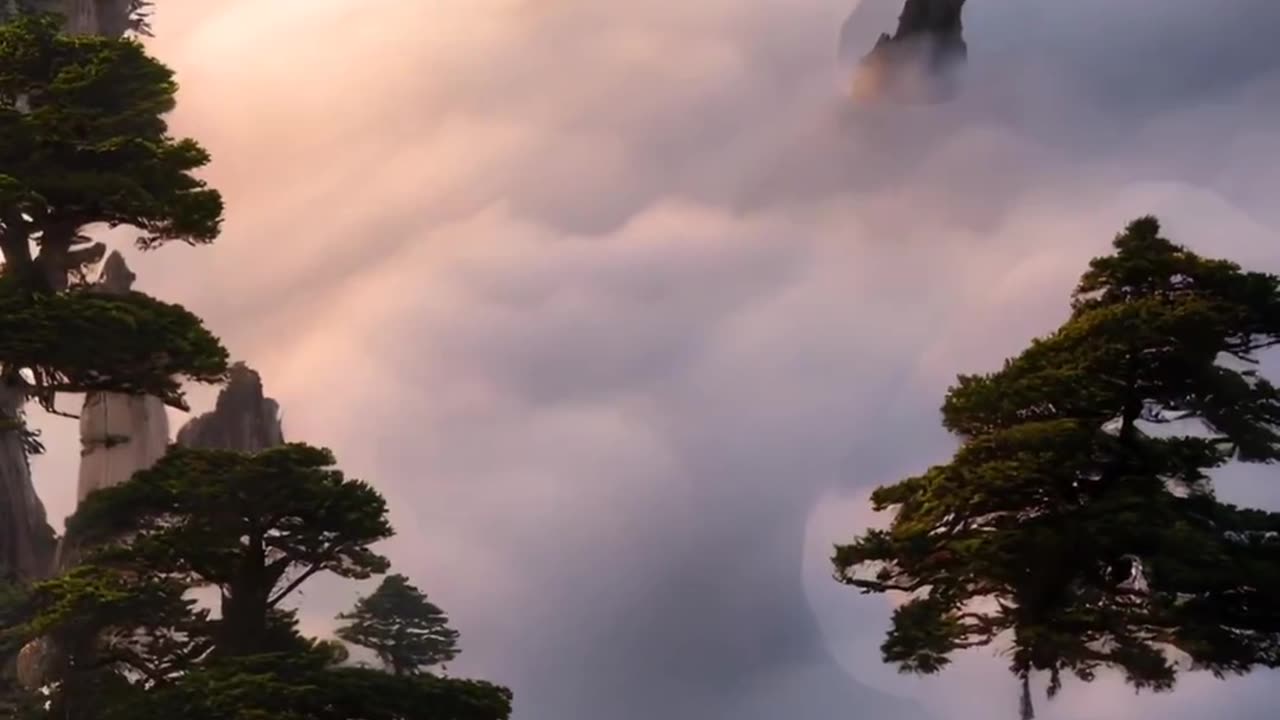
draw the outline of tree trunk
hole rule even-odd
[[[221,607],[222,617],[219,624],[218,654],[224,657],[241,657],[254,655],[267,651],[266,644],[268,635],[267,618],[269,610],[267,594],[257,588],[251,589],[245,588],[238,592],[228,593],[223,596]]]
[[[1020,713],[1020,720],[1034,720],[1035,716],[1029,681],[1029,673],[1023,673],[1021,680]]]

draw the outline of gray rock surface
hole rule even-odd
[[[125,483],[137,472],[151,466],[166,453],[169,440],[168,418],[163,402],[157,397],[116,393],[90,393],[85,398],[80,416],[81,457],[77,490],[77,502],[82,501],[92,491]],[[112,252],[105,262],[94,290],[106,294],[124,294],[131,290],[136,277],[118,252]]]
[[[80,415],[80,460],[77,485],[77,503],[81,502],[93,491],[119,485],[129,480],[136,472],[150,467],[164,455],[168,448],[169,434],[168,418],[163,401],[156,397],[119,393],[95,392],[86,395]],[[113,252],[107,257],[95,286],[95,292],[111,295],[123,294],[130,291],[136,278],[119,252]],[[78,548],[64,536],[59,542],[54,560],[54,570],[63,571],[79,560]]]
[[[947,98],[954,90],[954,69],[967,58],[967,45],[964,39],[962,15],[965,0],[905,0],[894,34],[883,33],[855,69],[853,90],[858,97],[882,97],[911,101],[936,101]],[[855,34],[850,26],[857,14],[855,13],[842,29],[840,55],[846,61],[854,52],[850,45]]]
[[[86,394],[80,417],[81,458],[78,477],[77,504],[93,491],[118,485],[127,481],[137,472],[153,465],[167,451],[169,436],[168,418],[163,401],[150,396],[98,392]],[[32,641],[23,647],[16,662],[19,681],[26,687],[38,687],[57,649],[44,638]],[[107,257],[94,290],[106,294],[123,294],[131,290],[136,277],[118,251]],[[82,549],[76,541],[65,536],[57,542],[53,557],[44,559],[44,571],[62,572],[78,562]]]
[[[214,410],[188,421],[178,432],[177,443],[185,447],[230,450],[253,453],[283,444],[284,440],[279,404],[272,398],[266,397],[260,375],[243,363],[236,363],[231,367],[229,381],[219,394]]]
[[[31,579],[45,576],[50,568],[56,542],[53,530],[48,523],[45,509],[34,489],[22,433],[22,408],[26,399],[21,385],[0,381],[0,578]]]
[[[27,398],[20,385],[0,380],[0,577],[24,580],[44,577],[73,559],[76,549],[60,543],[48,522],[45,509],[33,487],[26,449],[21,432],[22,410]],[[148,466],[163,453],[168,439],[167,415],[158,399],[95,393],[87,397],[81,423],[82,459],[79,481],[80,499],[91,489],[124,481],[136,470]],[[148,0],[0,0],[0,23],[22,8],[64,14],[69,32],[119,37],[130,31],[147,33]],[[55,650],[42,638],[23,646],[12,669],[26,687],[38,687]],[[106,292],[126,292],[136,278],[119,254],[113,253],[104,266],[100,283]],[[96,242],[88,252],[101,252],[102,246]],[[111,413],[112,406],[124,412]],[[95,438],[104,441],[95,446]]]

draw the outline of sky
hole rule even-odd
[[[1279,270],[1280,102],[1280,5],[1271,0],[971,0],[965,13],[970,54],[959,96],[944,105],[888,106],[851,100],[836,48],[842,25],[866,48],[894,23],[899,0],[648,0],[161,0],[150,48],[176,70],[181,90],[173,131],[199,139],[215,157],[206,175],[228,200],[224,234],[214,246],[129,254],[143,290],[195,310],[282,403],[287,437],[333,448],[347,473],[373,482],[388,498],[399,534],[384,549],[462,630],[463,657],[450,670],[502,682],[515,690],[515,720],[766,719],[979,720],[1016,714],[1016,685],[991,651],[975,651],[938,678],[901,678],[876,655],[891,610],[884,598],[862,597],[830,579],[829,550],[877,521],[865,503],[869,490],[946,460],[955,445],[938,425],[941,397],[957,373],[988,370],[1063,319],[1074,280],[1130,218],[1154,212],[1176,242],[1259,269]],[[1047,720],[1270,718],[1275,674],[1237,680],[1189,677],[1169,696],[1135,695],[1110,677],[1037,704]],[[45,419],[51,453],[36,464],[36,482],[54,519],[71,512],[75,483],[74,423]],[[1267,468],[1232,469],[1218,484],[1223,496],[1280,509],[1280,491]],[[356,589],[326,580],[306,590],[306,623],[321,633]],[[192,390],[196,410],[211,406],[211,390]]]

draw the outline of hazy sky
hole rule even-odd
[[[1280,45],[1280,4],[1270,0],[971,0],[968,15],[969,62],[962,97],[945,106],[877,108],[851,104],[835,46],[851,0],[161,0],[151,47],[177,70],[182,89],[174,129],[203,141],[216,158],[208,176],[228,198],[226,231],[216,246],[132,256],[143,289],[196,310],[283,403],[288,437],[333,447],[345,469],[376,484],[390,499],[399,534],[387,550],[457,620],[465,651],[455,670],[507,683],[516,691],[516,720],[706,720],[710,718],[841,720],[984,720],[1015,715],[1016,689],[999,658],[978,652],[938,679],[900,678],[877,662],[889,607],[830,581],[829,548],[867,526],[866,491],[946,459],[952,447],[936,416],[943,391],[957,372],[987,370],[1062,319],[1073,280],[1129,218],[1157,212],[1174,240],[1260,268],[1280,269]],[[1038,703],[1042,718],[1090,720],[1272,717],[1275,675],[1228,683],[1190,677],[1173,696],[1138,696],[1109,680]],[[52,455],[39,461],[37,483],[56,518],[74,498],[74,427],[50,421]],[[1280,508],[1280,490],[1264,468],[1224,478],[1223,493]],[[900,0],[863,0],[852,34],[867,47],[892,24]],[[308,591],[309,624],[318,629],[352,598],[349,587],[325,582]]]

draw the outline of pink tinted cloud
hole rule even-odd
[[[805,717],[839,716],[852,693],[866,707],[898,708],[856,682],[917,696],[943,720],[989,717],[1013,694],[999,661],[974,657],[939,682],[902,684],[874,658],[886,612],[827,580],[825,545],[858,529],[862,510],[830,499],[844,489],[888,481],[946,457],[951,441],[937,428],[935,407],[954,373],[988,368],[1060,319],[1074,277],[1126,219],[1152,210],[1165,215],[1172,233],[1210,251],[1270,264],[1278,223],[1252,189],[1275,171],[1249,151],[1277,143],[1275,130],[1239,120],[1257,93],[1134,125],[1129,143],[1107,146],[1108,129],[1127,120],[1085,98],[1078,79],[1019,55],[1018,74],[977,52],[1001,44],[979,33],[970,94],[951,107],[852,110],[840,95],[832,44],[848,4],[823,0],[628,4],[481,0],[268,2],[162,4],[152,48],[176,69],[183,89],[174,131],[198,137],[216,156],[207,175],[228,197],[227,232],[212,248],[172,248],[134,258],[146,290],[197,310],[283,401],[289,437],[334,447],[344,467],[387,493],[401,536],[388,545],[396,562],[453,613],[464,634],[463,667],[515,685],[519,720],[580,716],[603,702],[630,717],[753,717],[774,701]],[[1091,718],[1155,707],[1110,684],[1065,695],[1050,711]],[[1169,158],[1205,138],[1223,138],[1224,165],[1208,181]],[[69,509],[57,477],[74,477],[74,452],[41,460],[41,482],[56,516]],[[334,583],[309,593],[309,627],[323,628],[352,592]],[[833,656],[853,672],[815,690],[790,684]],[[992,15],[974,15],[975,33],[1017,11],[992,0]],[[1077,125],[1078,147],[1064,147],[1054,134],[1062,117]],[[1220,697],[1230,689],[1197,681],[1184,696]],[[74,427],[54,428],[59,448],[74,447]],[[731,690],[736,682],[773,690],[764,698]]]

